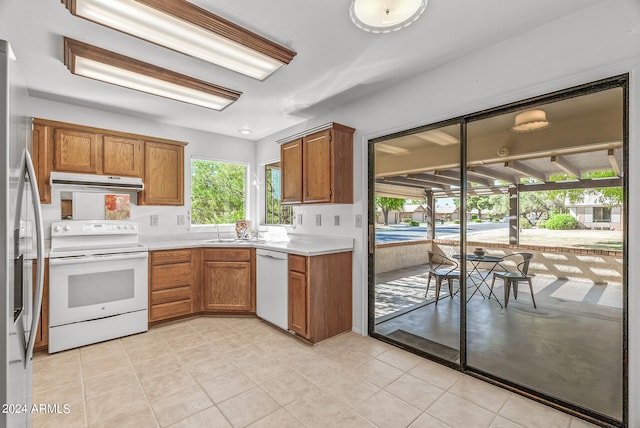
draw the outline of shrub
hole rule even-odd
[[[500,222],[501,220],[501,219],[496,217],[496,218],[493,219],[494,222]]]
[[[409,218],[402,218],[401,221],[403,223],[410,223],[411,221],[411,219]]]
[[[476,220],[478,218],[477,214],[472,214],[471,216],[471,220]]]
[[[415,221],[410,221],[410,226],[419,226],[419,222]]]
[[[460,220],[459,219],[455,219],[454,221],[453,219],[453,224],[460,224]]]
[[[575,229],[577,225],[577,221],[574,217],[569,214],[558,214],[552,216],[546,220],[545,225],[546,228],[552,230],[568,230]]]
[[[531,224],[526,218],[521,218],[519,223],[521,231],[523,229],[532,229],[533,226]]]
[[[482,221],[481,219],[477,218],[473,220],[473,221],[477,223],[481,223]]]
[[[536,222],[536,227],[539,228],[546,228],[546,221],[544,220],[538,220],[540,221]]]

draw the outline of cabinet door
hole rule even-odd
[[[43,289],[42,304],[34,348],[37,349],[45,349],[48,345],[48,313],[49,299],[48,268],[48,259],[45,259],[44,278]],[[33,288],[33,294],[35,297],[37,269],[36,260],[33,263],[33,276],[32,280]]]
[[[59,128],[54,130],[54,157],[53,168],[56,171],[98,174],[98,169],[97,161],[98,157],[98,136],[94,133]]]
[[[152,142],[144,142],[144,149],[145,153],[144,160],[144,176],[145,190],[141,193],[142,197],[139,202],[144,205],[176,205],[180,206],[184,204],[183,192],[184,190],[184,148],[182,145]]]
[[[324,202],[331,202],[332,190],[332,173],[333,173],[331,161],[331,130],[327,130],[304,137],[303,142],[303,200],[305,203]]]
[[[288,282],[289,306],[289,329],[304,337],[308,338],[308,291],[306,275],[295,271],[290,271]]]
[[[139,140],[106,135],[103,138],[103,164],[102,166],[103,174],[124,176],[143,177],[143,142]]]
[[[281,187],[282,191],[281,200],[282,203],[302,203],[303,170],[303,162],[302,157],[303,153],[302,144],[302,139],[281,145]]]
[[[251,262],[219,262],[205,261],[204,276],[204,302],[205,310],[232,311],[238,311],[247,312],[251,311],[252,305],[251,293],[252,289],[251,284]]]
[[[51,146],[47,144],[51,130],[50,127],[38,124],[34,124],[33,131],[33,148],[32,150],[34,166],[37,177],[37,182],[40,195],[40,201],[44,204],[51,204],[51,188],[49,182],[49,173],[50,169],[49,162],[51,160],[49,151]]]

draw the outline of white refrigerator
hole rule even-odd
[[[0,329],[2,333],[0,346],[0,427],[31,427],[32,357],[41,307],[44,266],[44,248],[42,220],[37,185],[29,151],[32,143],[32,122],[27,110],[28,94],[18,67],[18,63],[7,41],[0,40],[0,240],[0,272],[4,285],[0,298]],[[37,269],[35,288],[33,282],[33,269]]]

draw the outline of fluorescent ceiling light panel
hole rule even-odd
[[[74,74],[116,85],[163,97],[220,111],[238,99],[242,93],[221,87],[147,63],[65,37],[64,42],[64,62],[68,69]]]
[[[153,43],[221,66],[259,80],[263,80],[292,60],[296,53],[292,51],[184,0],[167,1],[163,0],[61,0],[72,14]]]

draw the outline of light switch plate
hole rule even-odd
[[[335,215],[334,218],[334,226],[340,226],[340,217],[339,215]]]
[[[182,226],[185,225],[185,215],[177,215],[177,224],[178,226]]]
[[[355,226],[358,228],[362,228],[362,215],[360,214],[356,214],[355,219]]]
[[[150,218],[150,225],[153,226],[159,226],[159,215],[151,215]]]
[[[321,214],[316,214],[315,217],[315,225],[317,226],[321,226]]]
[[[297,223],[298,225],[302,225],[303,219],[303,217],[301,213],[297,215]]]

